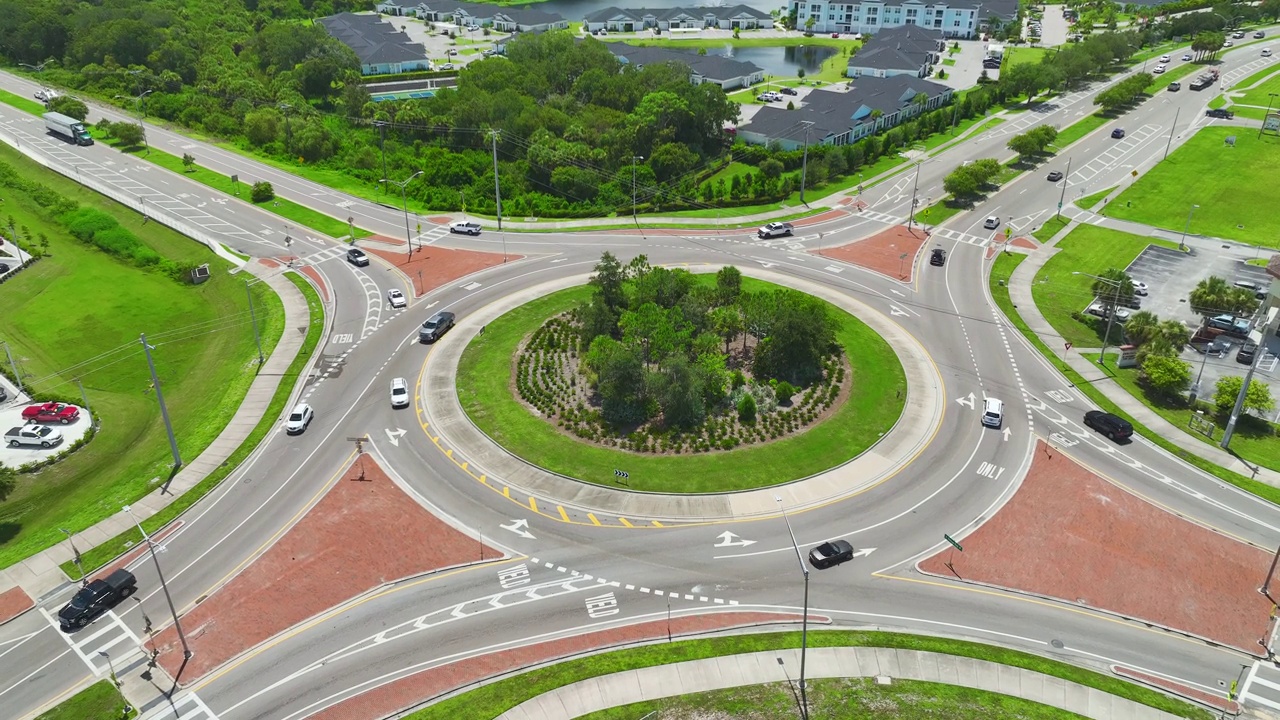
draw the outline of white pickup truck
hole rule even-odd
[[[62,433],[57,429],[47,426],[32,424],[13,428],[5,434],[5,440],[11,447],[18,447],[23,445],[38,446],[47,448],[61,443],[63,439]]]

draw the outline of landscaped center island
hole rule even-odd
[[[471,342],[458,365],[458,391],[464,409],[481,430],[513,453],[545,469],[585,481],[659,492],[717,492],[777,484],[815,474],[859,455],[891,428],[901,413],[906,394],[905,374],[891,346],[858,319],[814,296],[743,277],[736,267],[724,267],[713,276],[650,266],[642,255],[625,265],[606,252],[589,284],[555,293],[504,314]]]

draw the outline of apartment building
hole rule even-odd
[[[856,3],[845,0],[791,0],[790,10],[795,13],[797,29],[810,29],[816,33],[853,33],[874,34],[882,29],[912,25],[942,32],[944,37],[971,38],[977,35],[985,19],[992,17],[1007,19],[1016,15],[1017,0],[944,0],[928,3],[917,0],[902,0],[898,2],[885,2],[877,0],[862,0]]]

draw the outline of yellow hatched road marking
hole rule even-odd
[[[625,526],[629,528],[636,527],[631,523],[625,518],[619,516],[619,521]]]
[[[536,498],[529,496],[529,505],[531,509],[534,513],[538,513],[538,510]]]
[[[557,505],[557,509],[563,521],[568,522],[570,519],[568,515],[563,506]]]
[[[586,515],[593,525],[598,526],[602,525],[598,519],[591,512]]]

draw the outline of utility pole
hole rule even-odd
[[[913,183],[913,188],[910,212],[909,216],[908,231],[912,229],[918,201],[917,195],[919,172],[923,161],[916,159],[916,171]]]
[[[801,121],[805,126],[804,149],[802,160],[802,175],[799,199],[802,204],[806,204],[804,196],[807,170],[807,153],[810,128],[815,124],[811,121]]]
[[[251,315],[251,322],[253,327],[255,342],[257,346],[259,362],[260,367],[264,362],[264,357],[260,339],[259,330],[256,321],[256,314],[253,301],[250,282],[246,279],[245,284],[249,307]]]
[[[158,557],[155,545],[151,537],[145,530],[138,519],[131,511],[131,506],[126,505],[121,508],[130,515],[141,533],[148,547],[169,608],[175,624],[175,628],[183,648],[183,669],[193,654],[190,649],[166,583]],[[182,671],[180,667],[175,680],[175,684]]]
[[[1161,160],[1167,159],[1171,146],[1171,143],[1176,129],[1176,125],[1180,111],[1180,107],[1175,109],[1175,117],[1171,128],[1164,155]]]
[[[141,334],[140,339],[149,368],[153,385],[167,434],[174,462],[175,470],[183,465],[162,392],[161,383],[157,376],[155,366],[150,352],[153,347],[146,342],[145,334]]]
[[[633,189],[633,201],[632,205],[633,215],[633,223],[638,225],[637,212],[637,202],[636,179],[637,162],[644,160],[643,156],[632,156],[633,164],[632,163]]]
[[[8,359],[14,376],[14,380],[20,392],[25,392],[21,379],[21,376],[13,358],[9,344],[6,341],[5,346],[6,355]]]
[[[1121,283],[1115,280],[1077,271],[1072,273],[1074,275],[1081,275],[1089,277],[1107,284],[1112,288],[1110,305],[1103,304],[1108,311],[1108,320],[1101,350],[1098,361],[1098,364],[1105,367],[1105,354],[1117,311],[1116,307],[1118,300]]]
[[[1065,191],[1069,180],[1071,163],[1071,156],[1068,159],[1067,169],[1062,181],[1062,189],[1055,217],[1060,217],[1065,198]]]
[[[1275,319],[1280,316],[1280,309],[1270,307],[1265,325],[1260,329],[1261,336],[1257,342],[1258,348],[1243,380],[1241,389],[1238,394],[1220,445],[1224,450],[1229,449],[1230,442],[1233,437],[1238,419],[1242,411],[1253,376],[1259,361],[1265,353],[1265,341],[1274,329]]]
[[[1194,211],[1200,207],[1198,204],[1193,204],[1187,218],[1182,235],[1179,242],[1179,250],[1186,252],[1185,239],[1189,229],[1189,225],[1194,214]]]
[[[381,180],[380,183],[388,183],[397,185],[402,190],[402,204],[406,233],[406,241],[408,249],[408,254],[407,258],[411,260],[413,251],[412,244],[412,237],[407,212],[407,201],[406,188],[408,183],[424,172],[419,171],[414,174],[402,182],[398,182],[390,180]]]
[[[387,178],[387,174],[385,154],[385,131],[388,124],[386,121],[376,120],[373,124],[379,129],[380,137],[380,150],[382,158],[383,172],[383,183]],[[382,189],[385,191],[385,184]]]
[[[809,591],[809,572],[797,543],[784,505],[781,496],[775,495],[775,500],[781,510],[789,532],[804,579],[804,600],[802,624],[802,645],[799,683],[801,698],[801,714],[802,720],[809,720],[806,681],[807,627]]]
[[[82,381],[77,377],[76,382],[82,397],[82,404],[91,421],[91,428],[96,429],[97,423],[93,416],[92,412],[87,399],[87,395],[83,387]]]
[[[502,231],[502,215],[500,189],[497,153],[497,140],[500,131],[496,130],[490,131],[491,137],[493,163],[495,179],[495,192],[496,210],[498,229]]]

